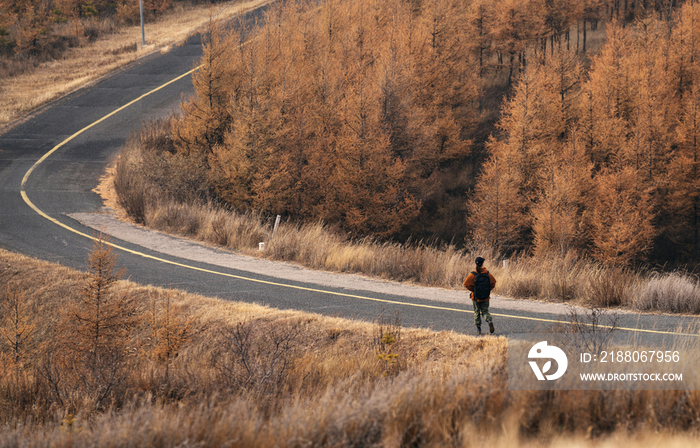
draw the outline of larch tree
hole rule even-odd
[[[230,61],[240,59],[240,35],[224,32],[214,21],[210,21],[208,31],[203,44],[204,52],[199,69],[193,73],[193,80],[195,95],[189,98],[181,104],[183,119],[176,122],[174,129],[177,149],[194,163],[209,166],[209,159],[217,146],[223,143],[226,132],[231,124],[232,119],[227,108],[232,93],[242,81],[240,75],[230,66]]]
[[[526,207],[536,248],[540,253],[552,250],[556,247],[563,249],[576,245],[581,247],[581,197],[586,178],[590,177],[588,160],[584,146],[576,136],[570,134],[576,125],[575,104],[579,94],[580,66],[573,51],[558,48],[546,59],[541,54],[539,63],[527,66],[517,84],[512,99],[504,105],[503,116],[498,126],[502,130],[503,138],[488,147],[498,154],[510,154],[509,158],[520,172],[521,183],[519,193]]]
[[[544,34],[544,27],[543,2],[539,0],[518,1],[514,0],[498,0],[494,5],[494,17],[493,26],[491,30],[501,65],[507,64],[509,71],[508,79],[510,84],[514,78],[516,68],[516,56],[522,64],[529,43],[539,40]],[[508,57],[508,63],[503,61],[503,55]]]
[[[687,257],[696,258],[700,255],[700,133],[700,2],[686,2],[680,7],[672,30],[670,60],[671,77],[675,82],[680,109],[677,115],[677,134],[673,140],[677,145],[669,164],[667,180],[667,195],[663,203],[665,215],[674,217],[664,221],[664,234],[671,241],[673,248]]]
[[[522,173],[521,194],[530,198],[539,187],[542,173],[541,168],[549,148],[564,139],[566,134],[566,122],[564,102],[556,85],[559,79],[550,75],[546,65],[533,64],[524,71],[515,87],[512,98],[504,103],[502,117],[497,126],[501,132],[502,138],[489,143],[488,147],[491,153],[500,154],[510,153],[509,158]]]
[[[41,53],[48,45],[51,39],[51,35],[53,28],[51,8],[50,2],[46,1],[28,1],[24,2],[17,2],[13,19],[14,52],[19,55],[29,55]],[[8,15],[8,19],[13,16]]]
[[[561,40],[562,36],[568,39],[568,32],[571,24],[570,21],[573,15],[573,9],[576,2],[564,0],[544,0],[543,11],[544,14],[543,23],[544,28],[543,33],[545,38],[550,37],[550,51],[554,53],[555,43],[561,50]]]
[[[557,86],[560,78],[551,76],[543,64],[531,64],[523,72],[515,87],[513,97],[504,103],[501,119],[497,126],[502,136],[498,139],[492,137],[486,144],[492,160],[486,166],[491,171],[482,173],[470,209],[470,215],[478,214],[478,206],[493,208],[487,215],[502,222],[493,224],[481,218],[469,219],[476,227],[475,232],[481,238],[496,243],[498,247],[509,250],[529,247],[531,231],[530,207],[535,203],[546,179],[544,166],[551,160],[551,150],[560,146],[560,141],[566,135],[564,102]],[[505,209],[499,203],[492,206],[486,205],[487,198],[494,198],[493,194],[504,195],[504,199],[498,199],[516,207],[512,212]],[[505,232],[510,235],[503,241]],[[516,230],[503,232],[512,227]]]
[[[333,168],[327,181],[327,192],[323,200],[323,218],[336,222],[342,222],[345,228],[355,234],[365,234],[369,233],[385,236],[393,234],[414,217],[419,207],[418,203],[407,190],[405,170],[405,164],[392,149],[389,130],[385,127],[386,111],[382,106],[386,89],[382,89],[382,66],[382,41],[379,37],[383,30],[377,27],[377,22],[382,20],[380,11],[374,11],[374,18],[369,13],[369,5],[359,2],[350,13],[358,18],[349,26],[338,26],[338,32],[342,32],[344,37],[336,42],[336,64],[340,65],[342,89],[337,88],[338,98],[334,111],[337,129],[334,133],[334,143]]]
[[[665,212],[669,215],[673,214],[673,219],[668,219],[664,227],[666,234],[678,249],[682,251],[684,255],[695,258],[700,254],[700,85],[696,84],[693,89],[686,92],[682,101],[682,113],[677,131],[678,135],[678,149],[669,165],[668,186],[668,194],[664,204]]]
[[[275,25],[273,43],[277,49],[271,72],[276,73],[278,78],[272,87],[275,105],[279,114],[274,145],[270,145],[270,166],[264,182],[259,184],[261,188],[274,191],[274,200],[265,206],[273,213],[300,215],[306,198],[308,154],[313,146],[313,135],[309,129],[310,93],[307,80],[308,76],[307,69],[310,65],[304,50],[306,42],[305,34],[299,30],[310,20],[307,15],[301,15],[299,3],[287,2],[284,6],[278,5],[274,6],[268,20]]]
[[[36,336],[39,330],[36,321],[36,307],[29,298],[26,293],[18,291],[8,285],[0,298],[0,352],[7,354],[13,367],[22,367],[32,362],[38,350]]]
[[[265,53],[267,45],[264,39],[259,39],[246,45],[233,69],[239,73],[241,81],[230,93],[226,114],[231,117],[228,128],[224,133],[224,140],[214,149],[217,178],[217,191],[220,197],[234,207],[243,209],[259,207],[269,207],[274,202],[261,187],[269,177],[271,158],[280,125],[279,105],[274,90],[274,81],[271,77],[272,70],[264,66],[270,63]]]
[[[639,171],[648,186],[658,186],[666,177],[666,166],[670,156],[677,111],[677,100],[674,83],[666,63],[666,48],[663,44],[664,37],[667,33],[667,27],[657,19],[648,18],[638,21],[638,31],[633,41],[633,45],[627,57],[630,76],[629,81],[632,94],[630,104],[629,127],[631,135],[623,149],[622,160]]]
[[[645,192],[653,199],[654,216],[658,217],[658,223],[670,222],[674,216],[668,196],[670,184],[674,182],[668,175],[669,164],[676,145],[674,136],[678,113],[676,84],[669,64],[671,47],[665,44],[670,30],[652,15],[638,20],[635,29],[621,29],[617,23],[610,24],[610,39],[591,68],[589,89],[594,92],[595,126],[597,136],[591,150],[594,162],[599,169],[609,168],[616,171],[628,166],[636,173],[637,189]],[[665,232],[662,225],[656,229],[656,234],[663,236]]]
[[[606,0],[583,0],[582,16],[581,18],[582,24],[580,28],[582,35],[582,41],[579,48],[585,54],[588,50],[588,39],[587,35],[588,31],[588,23],[598,23],[596,22],[602,18],[602,11]]]
[[[491,18],[491,10],[490,6],[492,2],[488,0],[475,0],[468,5],[465,19],[467,24],[466,31],[469,35],[467,42],[468,48],[473,57],[479,63],[479,77],[484,76],[484,71],[489,59],[492,45],[491,34],[489,30]]]
[[[464,57],[466,50],[466,37],[462,31],[464,23],[463,16],[458,8],[458,3],[451,1],[426,1],[420,19],[416,25],[414,41],[415,48],[411,50],[413,58],[413,70],[411,82],[413,89],[413,100],[423,118],[419,128],[421,144],[414,145],[409,161],[412,171],[419,172],[424,180],[436,173],[440,165],[465,156],[469,153],[471,143],[466,136],[464,130],[475,120],[471,106],[476,98],[477,73],[469,64],[469,60]]]
[[[353,85],[346,89],[339,109],[342,125],[337,141],[337,161],[335,175],[331,180],[333,194],[328,197],[328,211],[335,209],[338,214],[336,221],[341,220],[347,229],[356,234],[370,233],[385,236],[393,235],[415,216],[419,208],[418,202],[407,192],[405,166],[402,160],[392,152],[389,133],[383,128],[380,104],[381,91],[374,65],[357,66],[353,72]]]
[[[413,145],[417,144],[419,128],[417,124],[420,120],[412,110],[413,102],[413,92],[411,86],[411,76],[413,72],[411,61],[411,47],[407,42],[413,23],[409,10],[402,8],[399,3],[394,3],[386,32],[387,39],[380,42],[381,47],[379,51],[381,56],[378,61],[378,80],[380,91],[380,106],[382,125],[389,133],[392,149],[395,155],[405,158],[411,151]]]
[[[326,217],[332,214],[332,205],[325,199],[334,193],[328,181],[330,177],[337,173],[337,143],[342,125],[338,107],[343,98],[343,74],[341,62],[336,56],[334,37],[338,37],[338,33],[333,34],[337,26],[337,11],[328,10],[328,14],[321,16],[321,21],[317,16],[309,24],[309,37],[315,44],[303,55],[308,68],[304,68],[308,81],[308,128],[313,137],[310,141],[309,152],[305,155],[304,180],[300,185],[305,190],[298,190],[301,213],[305,216],[312,216],[316,218]]]
[[[685,93],[692,85],[692,61],[697,59],[696,48],[694,48],[697,44],[696,39],[700,38],[700,32],[695,30],[700,22],[700,16],[693,10],[697,9],[700,14],[700,8],[693,8],[692,3],[684,3],[679,9],[673,17],[674,24],[669,27],[668,44],[670,48],[667,55],[669,68],[668,68],[676,82],[675,88],[682,100]]]
[[[639,174],[632,166],[614,170],[605,170],[596,176],[596,190],[592,206],[591,235],[594,257],[600,262],[611,265],[629,265],[643,260],[652,246],[653,240],[657,233],[653,225],[654,213],[649,192],[640,188]]]
[[[156,295],[151,296],[149,319],[151,328],[150,345],[150,356],[165,368],[166,382],[169,378],[170,366],[174,359],[179,355],[180,351],[192,334],[192,320],[185,317],[180,309],[172,304],[174,291],[167,291],[160,301]]]
[[[543,165],[543,180],[535,202],[531,209],[534,238],[533,242],[536,255],[545,255],[551,252],[565,253],[571,250],[581,251],[586,248],[587,239],[586,208],[592,186],[592,165],[585,150],[585,146],[575,133],[562,146],[552,147]]]
[[[608,39],[600,54],[594,57],[588,75],[588,80],[582,88],[582,101],[578,103],[581,130],[595,166],[596,171],[617,163],[620,151],[626,146],[630,118],[633,110],[633,91],[630,81],[631,75],[627,57],[631,47],[630,39],[627,32],[615,21],[608,25]]]
[[[132,331],[138,321],[136,303],[127,291],[115,290],[114,286],[124,272],[116,269],[116,256],[101,235],[95,242],[87,260],[88,274],[82,289],[80,299],[70,304],[60,319],[59,326],[61,337],[58,342],[62,360],[58,361],[70,378],[65,378],[61,387],[70,387],[85,391],[93,402],[95,409],[101,409],[107,403],[112,392],[126,380],[128,373],[129,343]],[[70,397],[70,393],[66,389],[59,399]],[[57,378],[56,385],[62,382]]]
[[[580,59],[573,50],[562,48],[553,51],[550,57],[545,60],[542,69],[546,78],[546,89],[558,96],[556,101],[551,105],[560,109],[553,112],[558,116],[556,123],[563,123],[563,127],[556,128],[556,131],[561,131],[557,139],[561,142],[567,140],[572,129],[576,128],[580,119],[577,108],[580,100],[583,71]]]
[[[405,186],[405,164],[399,159],[391,156],[391,150],[387,136],[381,134],[363,138],[353,135],[344,135],[338,146],[339,161],[336,173],[332,181],[334,194],[328,198],[328,212],[332,212],[343,224],[345,228],[356,235],[371,234],[382,236],[389,236],[394,234],[417,215],[420,205],[413,196],[408,193]]]
[[[473,236],[474,240],[501,251],[510,252],[525,249],[526,245],[527,234],[531,225],[527,209],[528,203],[521,193],[522,174],[518,169],[517,161],[513,159],[515,154],[495,154],[483,165],[481,175],[474,192],[467,195],[467,204],[468,210],[467,221],[473,230]]]

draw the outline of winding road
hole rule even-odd
[[[9,250],[83,270],[95,230],[70,217],[103,212],[103,201],[93,190],[130,133],[139,128],[144,121],[167,115],[179,107],[182,96],[192,93],[191,73],[201,55],[201,38],[196,36],[166,54],[150,55],[100,81],[95,85],[75,92],[38,111],[0,136],[0,247]],[[142,240],[122,239],[113,237],[119,259],[133,282],[171,287],[221,299],[254,302],[284,309],[296,309],[336,316],[372,320],[383,311],[400,310],[403,325],[473,333],[471,305],[463,292],[411,287],[338,274],[326,274],[285,265],[289,275],[273,276],[265,265],[254,267],[256,260],[200,246],[201,256],[185,256],[147,244]],[[566,320],[565,307],[497,298],[491,304],[498,334],[556,331]],[[626,332],[643,336],[670,337],[678,333],[698,333],[698,318],[666,315],[648,315],[622,312],[617,323]],[[227,257],[236,258],[236,263],[227,263]]]

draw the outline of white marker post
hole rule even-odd
[[[272,237],[273,235],[273,238],[276,233],[281,220],[281,216],[277,214],[273,230]]]

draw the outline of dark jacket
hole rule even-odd
[[[475,276],[473,272],[470,273],[463,282],[463,286],[471,292],[470,297],[474,301],[474,292]],[[493,290],[496,285],[496,281],[495,277],[491,274],[489,272],[486,268],[482,267],[481,268],[477,267],[475,272],[482,273],[488,273],[490,280],[491,290]],[[490,299],[490,296],[488,299],[476,302],[482,302],[486,301]]]

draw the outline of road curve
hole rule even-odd
[[[201,39],[197,35],[168,53],[151,55],[87,88],[76,92],[42,109],[0,136],[0,247],[83,270],[95,231],[68,216],[102,211],[102,200],[93,190],[110,162],[131,132],[139,128],[144,121],[167,115],[178,108],[182,95],[192,94],[191,73],[201,55]],[[120,264],[125,267],[131,280],[139,283],[178,288],[191,292],[225,299],[259,303],[285,309],[298,309],[330,315],[371,320],[384,311],[400,310],[403,325],[471,333],[473,329],[470,303],[441,299],[426,288],[426,297],[396,294],[366,288],[362,282],[337,286],[327,282],[322,285],[304,279],[277,278],[240,267],[236,268],[161,252],[143,245],[117,238],[113,241],[116,246]],[[493,308],[498,334],[556,331],[566,319],[559,310],[548,312],[523,308],[508,301],[494,301]],[[698,333],[698,319],[690,317],[622,313],[617,324],[628,332],[663,337],[678,333]]]

